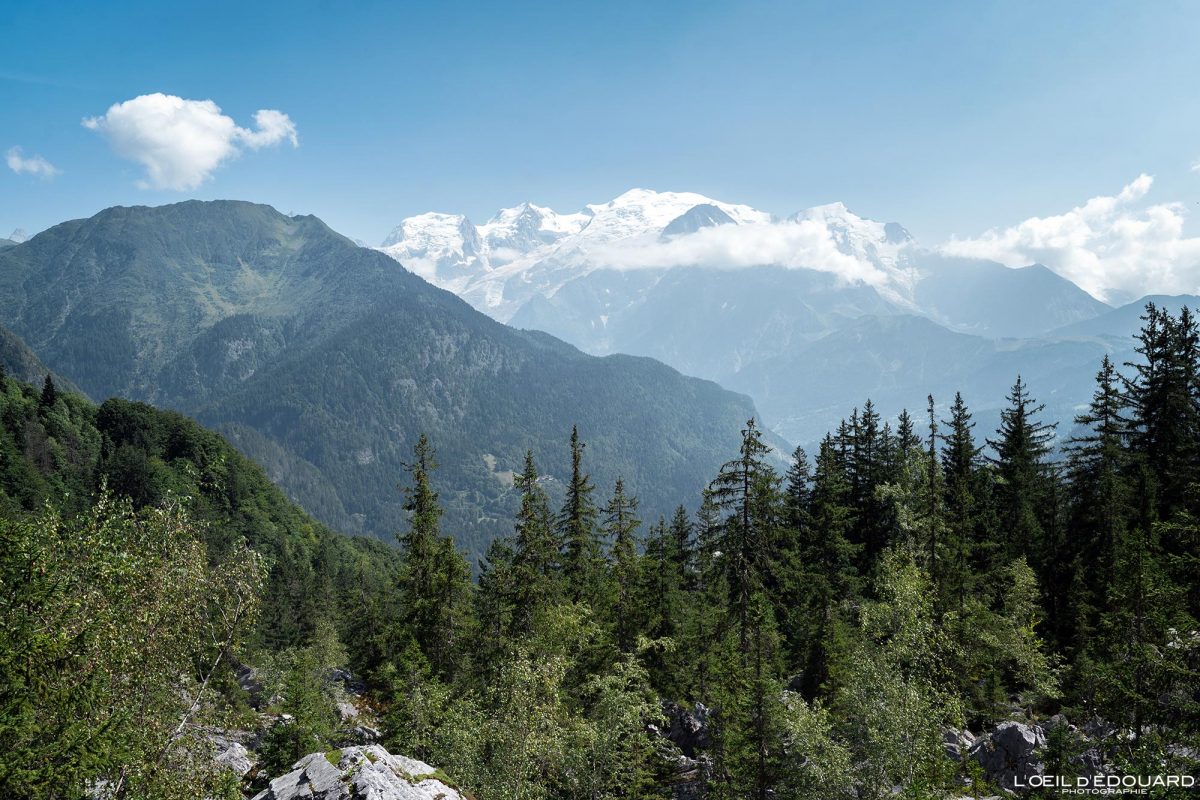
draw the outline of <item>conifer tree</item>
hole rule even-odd
[[[564,544],[563,575],[569,596],[574,600],[582,600],[593,603],[597,601],[603,557],[598,536],[598,524],[599,511],[593,498],[594,486],[582,465],[582,457],[586,445],[580,440],[577,427],[573,427],[570,441],[571,457],[571,477],[566,489],[566,497],[558,519],[559,535]]]
[[[636,603],[638,586],[640,582],[640,566],[637,548],[637,532],[641,522],[636,513],[639,503],[637,498],[626,494],[623,480],[618,476],[614,486],[613,494],[603,510],[604,531],[611,544],[611,562],[613,594],[612,611],[618,645],[624,653],[632,650],[639,632]]]
[[[431,474],[437,467],[434,451],[427,437],[422,434],[414,447],[414,461],[404,465],[413,484],[405,489],[405,508],[410,514],[409,530],[399,537],[403,552],[399,580],[402,621],[429,663],[438,673],[445,674],[453,663],[454,648],[460,644],[462,630],[465,625],[471,588],[469,567],[450,537],[442,537],[440,530],[441,507],[431,483]]]
[[[941,466],[946,493],[947,542],[945,571],[942,582],[945,596],[952,599],[952,605],[962,617],[966,597],[972,582],[973,567],[982,564],[990,563],[991,559],[980,552],[983,548],[978,537],[982,456],[982,449],[975,444],[973,433],[974,423],[960,392],[956,394],[950,412],[950,419],[942,421],[948,432],[942,436]]]
[[[57,401],[57,391],[52,376],[48,373],[45,377],[39,401],[39,406],[43,409],[48,409],[53,408]]]
[[[531,450],[526,452],[523,471],[513,480],[522,497],[516,521],[513,548],[513,578],[517,595],[513,615],[513,626],[518,632],[527,631],[539,610],[554,605],[564,592],[561,581],[561,544],[556,535],[547,495],[539,483],[539,476]]]
[[[727,515],[720,529],[717,548],[721,554],[719,559],[728,591],[728,606],[738,625],[744,640],[747,628],[747,612],[750,596],[764,587],[764,579],[771,574],[772,562],[780,555],[782,532],[779,478],[766,460],[768,449],[755,422],[752,418],[743,431],[739,457],[726,463],[709,486],[712,502]]]
[[[1073,608],[1070,621],[1070,635],[1078,643],[1086,641],[1098,623],[1097,614],[1105,602],[1107,589],[1114,581],[1114,550],[1130,520],[1131,501],[1130,466],[1125,444],[1129,433],[1128,420],[1123,416],[1124,402],[1120,392],[1119,377],[1107,354],[1096,377],[1096,389],[1087,412],[1076,416],[1074,422],[1083,431],[1068,440],[1066,449],[1069,484],[1069,522],[1074,542],[1069,558],[1074,574],[1073,585],[1051,587],[1052,591],[1069,597]]]
[[[802,644],[802,691],[807,698],[815,698],[828,673],[828,648],[836,606],[842,599],[854,596],[858,589],[855,557],[858,549],[849,539],[852,522],[850,491],[839,446],[831,436],[827,436],[820,444],[814,475],[810,513],[811,524],[799,540],[799,559],[801,566],[800,585],[803,589],[803,625],[794,640]]]
[[[1184,308],[1178,319],[1149,302],[1142,317],[1144,324],[1137,337],[1139,360],[1125,364],[1133,370],[1133,377],[1125,381],[1126,399],[1131,409],[1133,451],[1146,462],[1151,479],[1152,503],[1150,507],[1156,518],[1166,519],[1183,508],[1191,484],[1197,482],[1200,465],[1196,457],[1200,442],[1200,408],[1198,404],[1197,325],[1189,309]],[[1143,519],[1141,525],[1152,524],[1152,520]]]
[[[1047,462],[1055,425],[1041,422],[1036,416],[1045,409],[1031,397],[1022,379],[1019,375],[1008,396],[1008,407],[1001,411],[1001,423],[995,440],[987,440],[995,453],[992,460],[997,472],[997,509],[1001,539],[997,542],[1005,563],[1023,555],[1040,565],[1045,532],[1045,513],[1052,488],[1049,476]]]

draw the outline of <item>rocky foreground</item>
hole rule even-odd
[[[310,798],[314,800],[465,800],[463,795],[443,781],[434,767],[417,760],[391,754],[380,745],[350,747],[330,753],[313,753],[296,762],[292,771],[270,781],[270,786],[254,796],[252,800],[293,800],[297,798]]]
[[[262,732],[227,732],[211,735],[216,762],[241,779],[245,800],[470,800],[449,777],[428,763],[390,752],[378,743],[378,722],[362,707],[358,681],[339,669],[330,678],[346,689],[339,707],[342,717],[343,747],[307,754],[282,774],[266,775],[253,749]],[[1029,795],[1043,777],[1059,772],[1079,779],[1113,774],[1112,756],[1122,737],[1098,720],[1078,727],[1061,715],[1038,720],[1014,708],[1013,717],[977,735],[965,730],[946,729],[942,738],[946,756],[960,765],[962,778],[960,799]],[[703,800],[711,773],[709,720],[711,712],[700,704],[688,707],[673,703],[663,703],[663,721],[648,728],[662,745],[658,750],[671,777],[674,800]],[[243,686],[253,694],[256,688],[250,674],[243,674]],[[264,716],[271,725],[289,725],[289,718]],[[1200,765],[1200,753],[1175,752]],[[1058,739],[1058,752],[1050,741]]]

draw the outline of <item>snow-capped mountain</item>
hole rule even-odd
[[[923,250],[903,226],[860,217],[840,202],[817,206],[781,219],[748,206],[726,203],[694,193],[635,190],[570,215],[527,204],[504,210],[478,227],[461,215],[425,214],[404,220],[381,248],[420,276],[461,296],[480,310],[515,327],[543,330],[593,354],[624,353],[654,357],[684,372],[751,394],[779,433],[800,442],[827,429],[826,411],[843,413],[864,387],[877,399],[919,407],[934,376],[956,359],[997,381],[980,389],[988,401],[1002,401],[1016,345],[1004,337],[1036,337],[1110,309],[1044,266],[1013,269],[992,262],[951,259]],[[1093,371],[1092,350],[1071,343],[1021,349],[1022,356],[1037,352],[1047,375],[1074,376],[1072,363]],[[854,369],[861,382],[841,374],[857,347],[867,354]],[[801,390],[807,374],[818,375],[827,397],[812,387]],[[1064,409],[1079,398],[1063,389]],[[872,354],[886,354],[887,360],[871,363]],[[876,386],[866,379],[881,374]]]
[[[29,237],[25,230],[18,228],[13,231],[7,238],[11,241],[19,244],[27,241]]]
[[[480,226],[460,215],[429,213],[404,219],[380,248],[422,277],[457,294],[500,321],[509,321],[532,299],[554,297],[566,283],[603,269],[661,269],[682,258],[689,266],[722,267],[746,266],[742,263],[725,263],[723,248],[738,247],[737,259],[754,258],[755,239],[776,240],[781,229],[787,237],[801,223],[824,225],[822,237],[830,250],[865,262],[869,268],[902,276],[900,253],[912,240],[900,226],[863,220],[838,203],[802,212],[784,221],[749,206],[722,202],[696,193],[633,189],[604,204],[590,204],[576,214],[563,214],[528,203],[502,211]],[[724,225],[740,226],[749,232],[726,245],[710,234],[704,243],[712,254],[686,252],[689,238]],[[766,249],[759,264],[773,264],[781,254],[777,245]],[[789,266],[804,262],[802,249],[784,252]]]

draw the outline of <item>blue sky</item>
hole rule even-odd
[[[59,3],[4,0],[0,79],[0,153],[19,146],[24,172],[0,168],[0,236],[16,226],[35,231],[109,206],[224,197],[267,202],[286,212],[316,213],[341,232],[376,244],[401,217],[427,210],[463,211],[477,221],[526,199],[564,211],[609,199],[631,187],[695,191],[781,214],[839,199],[862,215],[905,223],[922,241],[940,241],[1067,210],[1096,195],[1114,195],[1143,172],[1154,177],[1152,199],[1200,212],[1200,65],[1200,2],[721,3],[388,3],[352,2]],[[113,152],[113,137],[80,124],[117,103],[154,92],[213,102],[246,133],[237,156],[223,160],[196,189],[148,188],[144,167]],[[281,110],[296,128],[298,148],[285,136],[266,146],[248,145],[257,109]],[[30,166],[38,155],[60,172],[49,178]]]

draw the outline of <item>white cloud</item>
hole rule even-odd
[[[15,173],[32,175],[46,179],[50,179],[62,173],[61,171],[39,155],[25,157],[21,147],[15,146],[9,149],[6,154],[6,162],[9,168]]]
[[[710,266],[729,269],[765,265],[811,269],[835,274],[847,281],[860,281],[879,286],[889,279],[888,274],[867,261],[841,252],[829,228],[814,219],[773,223],[729,224],[703,228],[692,233],[661,240],[656,237],[616,241],[588,253],[593,261],[618,269]]]
[[[1151,293],[1195,293],[1200,290],[1200,238],[1185,238],[1183,231],[1186,209],[1181,203],[1148,203],[1144,201],[1154,181],[1144,173],[1113,196],[1098,196],[1065,213],[1055,216],[1030,218],[1014,226],[989,230],[976,238],[952,239],[940,247],[942,253],[993,260],[1014,267],[1040,262],[1099,298],[1122,301]]]
[[[287,141],[298,147],[297,128],[288,115],[276,110],[259,110],[254,114],[255,129],[241,128],[211,100],[188,100],[176,96],[154,93],[112,105],[103,116],[86,118],[82,122],[83,126],[105,136],[118,156],[141,164],[146,170],[146,180],[139,181],[139,187],[184,190],[197,188],[223,163],[237,156],[242,148],[258,149]]]

